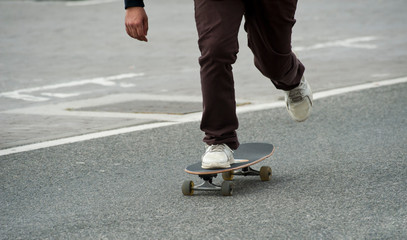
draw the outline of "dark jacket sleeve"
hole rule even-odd
[[[130,7],[143,7],[145,6],[143,0],[124,0],[125,8],[126,9]]]

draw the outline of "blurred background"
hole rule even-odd
[[[127,37],[124,26],[124,3],[118,0],[59,1],[0,0],[0,115],[2,124],[0,148],[41,140],[91,132],[154,121],[166,116],[159,117],[148,115],[138,117],[127,113],[146,113],[148,109],[158,114],[200,112],[200,85],[198,59],[199,55],[194,19],[193,0],[162,0],[146,1],[146,9],[149,19],[148,44]],[[405,25],[407,17],[403,10],[407,9],[405,0],[365,0],[346,2],[335,0],[299,0],[296,17],[297,21],[293,31],[293,48],[306,67],[306,75],[315,92],[381,80],[395,78],[407,75],[407,33]],[[253,64],[253,57],[248,47],[243,27],[240,32],[240,51],[234,70],[238,103],[251,104],[275,102],[282,99],[282,93],[274,89],[271,83],[259,73]],[[168,102],[172,100],[181,104],[162,104],[158,99]],[[93,99],[92,104],[77,101]],[[182,111],[183,106],[188,106],[186,111]],[[106,106],[112,102],[114,106]]]

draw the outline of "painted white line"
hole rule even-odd
[[[84,6],[95,5],[109,3],[116,2],[119,0],[91,0],[87,1],[82,1],[70,2],[66,3],[66,6]]]
[[[389,76],[391,74],[387,73],[374,73],[376,74],[372,74],[371,77],[374,78],[384,78]]]
[[[374,88],[391,85],[402,83],[406,83],[407,81],[407,77],[402,77],[400,78],[392,79],[375,82],[368,83],[354,86],[347,87],[319,92],[318,92],[313,95],[314,99],[319,99],[323,98],[337,95],[342,94],[358,91]]]
[[[82,93],[49,93],[43,92],[45,93],[41,93],[41,95],[46,96],[58,98],[67,98],[77,96],[78,96]]]
[[[100,132],[71,137],[55,140],[32,144],[27,145],[8,149],[0,150],[0,156],[16,153],[24,152],[41,149],[56,146],[72,143],[80,142],[95,139],[126,133],[151,129],[177,124],[177,122],[162,122],[160,123],[155,123],[124,128],[119,129]]]
[[[8,114],[44,115],[53,116],[89,117],[112,118],[142,119],[160,121],[178,121],[183,122],[187,115],[148,113],[129,113],[113,112],[91,111],[74,111],[77,109],[113,104],[127,104],[127,102],[136,101],[147,101],[178,102],[189,102],[202,103],[202,97],[176,95],[178,96],[170,95],[137,94],[128,94],[125,93],[121,94],[117,94],[105,96],[97,98],[82,100],[52,104],[2,111],[1,113]]]
[[[39,97],[25,94],[21,94],[23,93],[19,91],[14,91],[12,92],[8,92],[0,93],[0,97],[3,97],[15,99],[27,101],[36,102],[48,101],[50,99],[45,97]]]
[[[97,77],[99,78],[86,79],[57,84],[41,86],[42,87],[37,87],[15,90],[16,91],[6,92],[0,93],[0,97],[4,97],[22,100],[29,101],[33,101],[37,102],[50,100],[49,98],[33,96],[26,93],[31,93],[41,91],[70,87],[80,86],[88,84],[94,84],[104,86],[113,86],[117,84],[114,81],[130,78],[144,76],[144,73],[126,73],[128,74],[123,74],[106,77]]]
[[[356,48],[369,49],[373,49],[377,48],[377,46],[373,44],[362,43],[365,42],[369,42],[377,39],[377,37],[373,36],[366,36],[364,37],[350,38],[348,39],[332,41],[324,43],[320,43],[307,47],[301,47],[301,46],[293,48],[293,51],[301,51],[312,50],[331,47],[343,47]]]
[[[200,119],[201,113],[194,113],[183,116],[183,118],[175,122],[162,122],[123,128],[95,133],[49,141],[16,147],[0,150],[0,156],[9,155],[9,154],[25,152],[35,150],[72,143],[84,141],[133,132],[157,128],[179,124],[183,123],[199,121]],[[392,79],[347,87],[315,93],[314,95],[314,99],[320,99],[342,94],[374,88],[403,83],[407,83],[407,77],[402,77],[400,78]],[[237,108],[238,113],[250,112],[275,108],[286,106],[282,100],[274,103],[247,105]]]
[[[364,90],[374,88],[391,85],[402,83],[407,83],[407,77],[402,77],[400,78],[392,79],[369,83],[354,86],[346,87],[330,90],[319,92],[313,93],[313,99],[315,100],[333,96],[352,92]],[[286,105],[284,101],[278,101],[270,103],[251,105],[246,105],[238,108],[236,113],[243,113],[257,111],[264,110],[281,107],[285,107]]]
[[[48,106],[42,106],[22,109],[6,111],[0,113],[7,114],[35,115],[48,116],[59,116],[78,117],[101,118],[108,118],[131,119],[135,119],[155,121],[162,121],[183,122],[186,115],[182,115],[163,113],[131,113],[95,111],[79,111],[56,108],[46,105]]]
[[[124,93],[122,94],[114,94],[90,99],[73,101],[55,104],[50,104],[41,106],[40,108],[58,109],[62,110],[69,109],[76,109],[106,105],[130,102],[133,101],[152,101],[187,102],[193,102],[198,103],[202,102],[202,97],[176,95],[178,96],[170,95],[165,95],[143,94],[136,94],[138,93],[130,94]],[[27,108],[15,109],[3,111],[2,113],[23,113],[30,110],[34,110],[38,107],[29,107]]]

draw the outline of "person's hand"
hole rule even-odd
[[[140,7],[131,7],[126,9],[125,21],[126,31],[129,36],[134,38],[138,40],[147,42],[148,41],[146,37],[147,36],[148,28],[148,18],[144,8]]]

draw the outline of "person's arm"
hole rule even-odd
[[[146,13],[144,9],[144,5],[143,0],[125,0],[125,7],[126,11],[125,20],[126,31],[128,35],[132,37],[141,41],[148,41],[146,37],[147,36],[148,28],[148,18]]]

